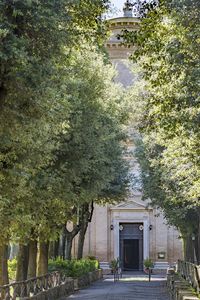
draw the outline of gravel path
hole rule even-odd
[[[63,299],[68,300],[72,299],[77,300],[81,299],[82,300],[170,300],[166,288],[166,282],[164,277],[157,275],[152,276],[152,281],[148,282],[147,276],[143,274],[136,275],[133,273],[132,275],[128,274],[122,276],[124,277],[117,282],[113,282],[112,276],[107,276],[103,279],[93,284],[88,288],[81,290],[70,296]]]

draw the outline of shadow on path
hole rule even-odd
[[[152,279],[151,282],[148,282],[148,276],[143,273],[125,273],[120,281],[114,282],[113,280],[113,276],[109,275],[105,276],[103,279],[93,284],[89,287],[85,289],[81,290],[70,296],[66,298],[66,300],[71,299],[76,300],[80,299],[85,300],[147,300],[170,300],[166,288],[166,280],[164,276],[152,275]]]

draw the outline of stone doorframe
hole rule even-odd
[[[144,259],[149,258],[149,220],[145,218],[145,217],[141,219],[137,219],[133,217],[134,218],[129,219],[125,218],[117,219],[114,218],[113,220],[114,230],[114,258],[116,258],[116,260],[119,256],[119,249],[120,245],[119,236],[119,224],[122,223],[142,223],[144,227],[143,232],[143,257]]]

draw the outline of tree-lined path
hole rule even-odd
[[[148,283],[148,279],[146,275],[141,274],[135,275],[134,273],[131,275],[123,275],[123,278],[118,282],[113,283],[113,276],[107,276],[102,280],[97,282],[88,288],[81,290],[73,295],[61,300],[68,300],[72,299],[77,300],[81,299],[82,300],[117,300],[162,300],[169,300],[169,296],[166,287],[166,283],[165,278],[159,275],[152,276],[152,281]]]

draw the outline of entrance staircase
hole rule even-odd
[[[155,274],[164,273],[166,274],[168,268],[170,267],[168,262],[155,262],[154,264],[153,273]]]
[[[111,269],[109,263],[110,262],[100,262],[100,268],[102,269],[103,273],[103,275],[111,274]]]
[[[154,265],[153,272],[154,274],[158,274],[162,273],[166,274],[167,270],[170,266],[168,262],[155,262]],[[109,263],[110,262],[100,262],[100,267],[102,270],[104,275],[111,274],[111,269]]]

